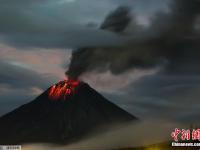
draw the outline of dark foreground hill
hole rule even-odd
[[[34,143],[52,143],[65,144],[74,140],[76,140],[85,135],[98,128],[103,126],[107,126],[118,123],[123,123],[129,121],[137,120],[137,118],[131,115],[106,99],[89,86],[88,84],[81,82],[76,85],[75,89],[72,89],[68,83],[68,81],[63,81],[53,86],[43,93],[38,97],[34,100],[1,117],[0,120],[0,144],[11,144]],[[54,98],[50,97],[50,93],[54,94]],[[58,88],[54,89],[54,93],[52,93],[52,88]],[[63,91],[67,93],[67,95],[63,95]]]

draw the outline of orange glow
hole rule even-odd
[[[59,83],[51,87],[49,91],[49,98],[53,100],[57,100],[61,99],[66,100],[66,98],[74,93],[75,89],[79,84],[80,82],[78,80],[74,80],[70,79],[68,80],[60,81]]]

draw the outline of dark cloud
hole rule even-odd
[[[42,33],[36,34],[31,34],[27,39],[27,34],[23,34],[21,33],[10,36],[8,35],[4,35],[2,39],[4,42],[13,46],[22,47],[33,47],[38,46],[36,47],[53,48],[72,48],[77,47],[92,46],[107,46],[120,45],[125,39],[122,38],[114,34],[107,32],[100,31],[93,29],[82,28],[82,29],[71,28],[69,31],[64,31],[61,33],[50,33],[40,34]]]
[[[56,80],[56,78],[51,76],[40,74],[36,72],[29,69],[12,64],[8,62],[2,61],[0,61],[0,84],[5,84],[15,88],[25,88],[36,87],[46,89],[50,84]]]
[[[18,66],[14,64],[11,64],[11,62],[0,61],[0,115],[1,115],[21,105],[30,101],[35,97],[39,95],[43,90],[45,90],[58,80],[57,79],[57,78],[50,75],[40,74],[36,72],[26,68]]]
[[[120,42],[121,38],[114,34],[90,28],[84,25],[82,25],[74,20],[68,20],[70,14],[66,14],[66,18],[61,19],[57,19],[62,14],[51,14],[55,17],[48,16],[47,12],[42,12],[41,8],[40,9],[35,6],[31,6],[30,10],[24,6],[22,7],[13,8],[9,5],[6,7],[0,8],[0,17],[1,21],[0,28],[1,41],[14,46],[27,47],[36,47],[59,48],[76,47],[87,46],[110,45],[115,45],[116,42]],[[51,7],[45,11],[53,11]],[[62,13],[68,13],[67,11]],[[41,7],[45,6],[40,6]]]
[[[34,89],[28,88],[29,87],[24,87],[16,88],[5,85],[0,84],[0,90],[1,88],[0,97],[0,116],[10,111],[11,111],[16,108],[32,100],[41,92],[43,91],[39,91],[36,93],[34,93]]]
[[[124,31],[124,30],[131,21],[130,8],[128,7],[122,7],[122,6],[116,9],[116,10],[112,12],[108,15],[103,23],[100,28],[100,29],[107,30],[118,33]]]
[[[100,71],[109,69],[114,73],[123,73],[123,72],[133,68],[148,68],[153,66],[162,64],[166,66],[167,72],[188,73],[194,72],[199,73],[197,68],[199,63],[200,52],[199,50],[200,46],[199,44],[200,38],[199,34],[195,33],[194,25],[198,15],[200,14],[199,9],[199,1],[195,0],[190,1],[182,0],[178,0],[171,3],[171,9],[170,13],[162,13],[157,21],[161,22],[166,20],[162,16],[166,16],[168,22],[163,28],[161,23],[157,25],[155,19],[152,23],[152,27],[151,25],[144,34],[144,32],[141,33],[140,38],[136,37],[129,42],[125,45],[120,47],[106,48],[96,48],[92,47],[88,48],[83,48],[78,50],[73,53],[71,64],[67,73],[68,74],[73,77],[77,77],[83,73],[94,70],[100,70]],[[113,24],[116,28],[120,23],[118,24]],[[111,21],[113,19],[108,17]],[[115,22],[120,21],[116,19]],[[126,18],[126,15],[123,17]],[[155,28],[158,27],[158,30]],[[104,22],[108,22],[107,20]],[[105,30],[108,28],[104,28]],[[159,29],[163,29],[162,31]]]
[[[120,5],[124,5],[128,6],[135,7],[135,5],[141,5],[143,8],[143,4],[138,0],[134,2],[129,0],[123,1],[107,0],[98,1],[96,0],[87,0],[83,1],[73,0],[60,0],[56,1],[50,0],[43,0],[39,1],[27,0],[28,1],[22,0],[15,1],[9,0],[0,0],[0,18],[1,22],[0,27],[0,40],[9,44],[16,46],[47,47],[54,47],[65,48],[74,47],[97,46],[114,45],[122,40],[116,35],[112,34],[105,31],[100,31],[94,28],[92,29],[87,25],[92,23],[99,27],[105,17],[108,13],[116,8]],[[159,7],[162,3],[159,3],[159,6],[155,6],[151,5],[151,10],[147,13],[148,15],[154,13]],[[144,12],[139,9],[138,10],[139,13]],[[162,1],[160,0],[155,0],[155,2]]]
[[[199,106],[200,80],[200,76],[190,75],[181,76],[177,75],[167,75],[160,72],[155,74],[146,76],[132,83],[128,86],[120,90],[125,93],[121,95],[111,94],[105,93],[106,98],[107,97],[115,103],[119,105],[123,108],[135,115],[136,115],[145,120],[146,119],[153,118],[178,121],[186,123],[186,122],[190,121],[190,123],[198,122],[200,121],[197,116],[200,116],[199,110]]]
[[[21,0],[17,2],[6,1],[2,0],[0,3],[0,21],[1,19],[0,29],[1,41],[5,42],[12,45],[16,46],[47,47],[57,47],[61,48],[74,47],[89,46],[108,45],[112,45],[121,41],[120,37],[111,33],[108,33],[104,31],[99,31],[96,29],[92,29],[86,26],[88,23],[94,21],[95,23],[98,15],[98,21],[102,21],[100,16],[110,10],[108,10],[107,6],[103,7],[105,11],[100,15],[100,13],[96,16],[92,13],[87,12],[88,10],[85,3],[75,1],[70,3],[66,1],[62,0],[56,1],[49,0],[37,1],[28,0],[28,1]],[[97,7],[96,11],[103,8],[98,7],[93,1],[90,5],[95,7]],[[79,5],[82,5],[81,9],[79,9]]]

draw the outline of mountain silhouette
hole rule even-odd
[[[103,126],[108,126],[114,124],[137,120],[138,119],[109,101],[93,89],[87,84],[83,82],[80,82],[72,88],[72,85],[68,84],[67,81],[62,81],[48,89],[34,100],[24,105],[5,115],[0,118],[0,144],[12,144],[35,143],[48,143],[65,144],[78,139],[96,129]],[[52,89],[54,89],[54,94],[59,92],[60,96],[57,95],[56,99],[51,97],[50,92],[52,95]],[[63,90],[68,91],[67,95],[63,95]],[[57,87],[56,92],[54,87]]]

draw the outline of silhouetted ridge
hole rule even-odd
[[[104,126],[135,120],[137,119],[131,115],[114,104],[105,99],[105,98],[89,86],[88,84],[81,82],[76,88],[75,92],[66,99],[60,99],[56,101],[49,99],[49,93],[50,88],[34,100],[29,103],[24,105],[5,115],[0,118],[0,144],[15,144],[44,142],[51,143],[58,143],[63,144],[68,143],[74,140],[77,140],[81,137],[89,133],[99,127]]]

